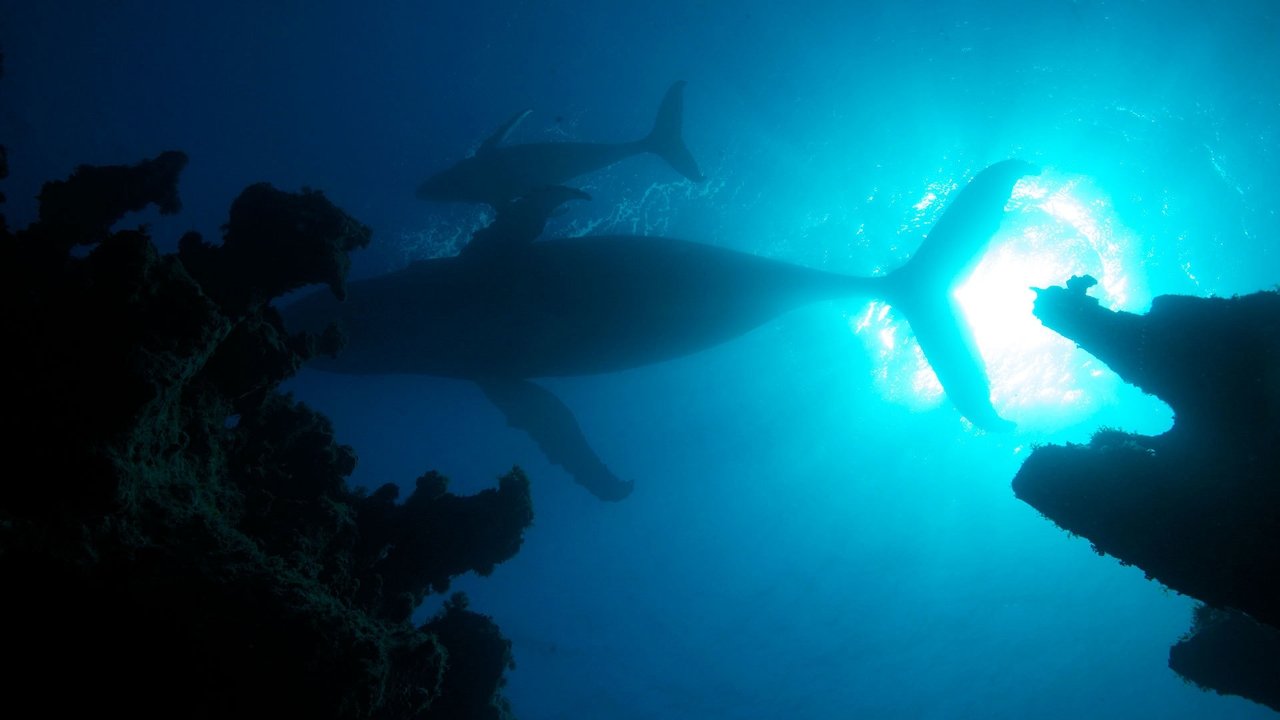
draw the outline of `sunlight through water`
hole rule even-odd
[[[1024,427],[1051,429],[1079,422],[1111,398],[1122,381],[1100,362],[1044,326],[1033,315],[1034,288],[1061,285],[1074,275],[1090,274],[1100,282],[1090,293],[1109,309],[1142,311],[1150,301],[1141,276],[1141,250],[1138,240],[1119,221],[1108,198],[1085,177],[1056,175],[1050,171],[1019,181],[1007,207],[1007,217],[978,266],[958,287],[955,295],[973,331],[991,380],[993,403],[1000,414]],[[944,403],[943,391],[904,320],[881,301],[872,303],[851,319],[851,327],[874,352],[876,383],[887,398],[921,410]],[[919,211],[934,203],[934,192],[928,192],[914,208]]]

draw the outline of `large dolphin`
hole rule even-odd
[[[661,237],[591,236],[534,242],[552,208],[582,192],[554,187],[499,206],[498,220],[478,233],[459,256],[417,262],[391,274],[350,283],[343,302],[320,290],[283,309],[288,325],[315,330],[335,321],[349,337],[346,347],[334,358],[316,358],[315,368],[351,374],[410,373],[475,380],[514,426],[528,431],[548,456],[597,496],[615,501],[629,494],[632,485],[615,477],[589,447],[569,409],[531,378],[607,373],[690,354],[734,338],[783,313],[812,302],[838,298],[882,297],[905,315],[953,405],[976,426],[994,431],[1011,427],[992,407],[984,366],[953,296],[954,287],[975,266],[999,225],[1015,181],[1037,171],[1027,163],[1010,159],[985,168],[962,190],[906,265],[882,277],[851,277],[698,243]]]
[[[685,81],[678,81],[669,88],[660,106],[651,132],[639,141],[620,143],[588,143],[580,142],[501,145],[507,134],[527,115],[528,111],[515,115],[489,137],[474,154],[423,182],[417,191],[418,198],[430,200],[474,202],[497,205],[526,195],[540,188],[562,185],[581,175],[607,167],[634,155],[652,152],[663,158],[678,172],[693,181],[701,181],[703,177],[682,138],[683,92]]]

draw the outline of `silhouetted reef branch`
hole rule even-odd
[[[1156,297],[1147,315],[1108,311],[1086,294],[1091,278],[1076,278],[1064,288],[1039,289],[1034,313],[1050,328],[1074,340],[1134,385],[1165,400],[1175,411],[1174,427],[1156,438],[1112,430],[1098,431],[1087,445],[1041,446],[1029,456],[1012,483],[1016,495],[1064,529],[1088,539],[1096,550],[1143,569],[1147,576],[1220,610],[1233,610],[1270,634],[1280,628],[1280,427],[1280,293],[1264,292],[1233,298]],[[1249,683],[1221,685],[1220,678],[1187,676],[1199,684],[1232,693]],[[1174,656],[1197,641],[1219,650],[1228,645],[1195,635]],[[1245,647],[1238,639],[1250,626],[1233,623],[1230,646]],[[1185,661],[1175,667],[1181,672],[1200,672],[1207,664]],[[1258,636],[1250,647],[1277,649],[1274,641]]]
[[[68,180],[47,182],[39,195],[39,224],[34,230],[60,249],[103,241],[112,225],[127,213],[139,211],[154,203],[162,214],[176,214],[181,208],[176,179],[189,160],[182,152],[170,151],[132,166],[80,166]]]
[[[1280,712],[1280,631],[1261,624],[1237,612],[1215,610],[1202,604],[1196,608],[1192,631],[1170,649],[1169,665],[1174,671],[1206,690],[1245,697]]]
[[[15,235],[0,228],[0,313],[11,378],[2,448],[12,465],[31,469],[0,484],[0,570],[7,586],[0,606],[6,671],[0,686],[10,703],[38,702],[43,715],[124,711],[133,717],[501,718],[508,715],[499,691],[512,658],[493,621],[453,599],[439,617],[415,628],[410,613],[431,590],[441,592],[462,572],[488,573],[517,552],[532,517],[528,481],[517,468],[501,478],[497,487],[466,498],[448,493],[446,478],[428,472],[405,503],[395,503],[395,485],[369,495],[346,486],[357,459],[322,416],[276,388],[316,351],[336,352],[341,338],[287,333],[268,301],[296,287],[324,282],[341,295],[350,251],[369,243],[369,231],[316,192],[289,193],[254,184],[235,201],[223,244],[212,247],[190,234],[175,255],[160,255],[143,230],[110,230],[123,214],[156,203],[164,213],[178,210],[177,176],[187,159],[180,153],[167,153],[134,166],[82,167],[68,180],[45,185],[38,222]]]
[[[7,151],[4,145],[0,145],[0,179],[8,178],[8,164]],[[4,203],[6,198],[4,194],[0,192],[0,203]],[[4,231],[4,225],[0,222],[0,231]]]
[[[372,232],[335,207],[320,192],[306,189],[297,194],[280,191],[265,183],[248,186],[233,202],[222,245],[217,247],[205,243],[198,234],[190,233],[181,239],[179,255],[183,263],[202,286],[230,315],[239,315],[289,291],[318,282],[327,283],[337,298],[345,298],[345,278],[350,266],[348,252],[367,246]]]

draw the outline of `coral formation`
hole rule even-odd
[[[1262,292],[1232,299],[1158,296],[1146,316],[1107,310],[1086,294],[1088,279],[1075,279],[1065,287],[1038,290],[1035,313],[1047,326],[1072,339],[1136,386],[1165,400],[1175,411],[1174,427],[1162,435],[1153,437],[1108,430],[1097,432],[1088,444],[1036,448],[1013,480],[1014,493],[1065,530],[1088,538],[1096,550],[1143,569],[1147,575],[1218,610],[1232,610],[1255,621],[1256,634],[1280,630],[1280,545],[1274,541],[1280,526],[1280,293]],[[1248,626],[1234,623],[1231,644],[1192,635],[1189,643],[1201,642],[1198,656],[1235,646]],[[1191,662],[1186,641],[1175,648],[1174,668],[1190,674],[1213,663]],[[1189,679],[1226,692],[1239,692],[1242,686],[1188,674]],[[1277,649],[1276,641],[1256,637],[1252,647]],[[1224,637],[1221,623],[1204,624]]]
[[[8,177],[8,164],[7,151],[4,145],[0,145],[0,179]],[[0,77],[4,76],[4,55],[0,51]],[[5,224],[2,216],[0,216],[0,232],[5,231]],[[0,203],[5,202],[5,195],[0,192]]]
[[[487,573],[517,552],[532,516],[528,482],[517,468],[500,479],[498,487],[468,498],[450,494],[444,477],[428,472],[401,504],[394,484],[366,494],[346,486],[357,459],[322,416],[276,388],[314,353],[338,351],[340,337],[289,333],[269,301],[292,289],[322,282],[341,295],[349,252],[367,244],[371,233],[315,191],[288,194],[265,185],[250,186],[235,202],[220,246],[188,234],[175,255],[159,255],[144,229],[112,230],[124,213],[153,203],[164,213],[180,209],[176,180],[187,159],[182,153],[168,152],[133,166],[82,167],[68,180],[45,185],[38,222],[19,232],[0,229],[0,302],[11,380],[5,411],[4,451],[16,473],[0,486],[0,571],[7,582],[2,609],[6,674],[1,684],[10,704],[40,708],[40,714],[127,712],[134,717],[502,718],[510,715],[498,692],[512,656],[493,622],[455,597],[435,619],[415,628],[409,616],[430,591],[443,592],[461,572]]]
[[[1169,665],[1174,671],[1205,689],[1249,698],[1280,712],[1280,630],[1259,623],[1237,612],[1215,610],[1203,604],[1196,608],[1192,631],[1170,650]]]

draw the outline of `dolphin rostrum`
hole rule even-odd
[[[296,328],[319,329],[334,321],[346,332],[348,343],[336,357],[312,360],[318,369],[353,374],[428,374],[475,380],[514,426],[527,431],[552,461],[565,467],[577,481],[602,499],[624,498],[633,486],[616,478],[592,451],[568,408],[531,378],[607,373],[687,355],[732,339],[788,311],[812,302],[847,297],[880,297],[903,312],[952,403],[974,426],[995,431],[1013,426],[993,410],[985,368],[953,296],[953,288],[975,266],[1003,218],[1004,207],[1018,178],[1039,171],[1023,161],[1007,160],[984,169],[959,193],[909,262],[883,277],[854,277],[817,270],[705,244],[661,237],[592,236],[534,241],[554,206],[585,194],[566,188],[549,188],[498,206],[498,220],[478,233],[459,256],[419,261],[391,274],[349,283],[345,302],[319,290],[282,309],[287,323]]]
[[[475,154],[426,180],[417,190],[417,197],[428,200],[473,202],[497,205],[526,195],[539,188],[562,185],[578,176],[607,167],[632,156],[645,153],[653,153],[663,158],[678,172],[693,182],[704,179],[682,138],[683,94],[685,81],[678,81],[669,88],[660,106],[651,132],[639,141],[620,143],[592,143],[578,142],[501,145],[507,134],[527,115],[528,111],[515,115],[483,142]]]

